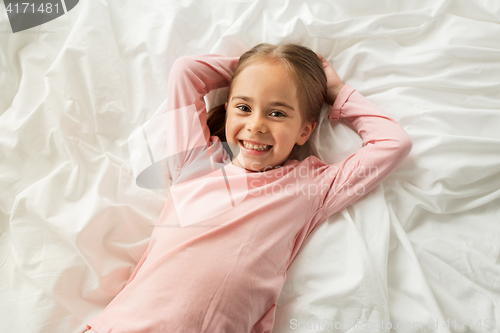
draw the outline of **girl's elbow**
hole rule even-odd
[[[413,144],[411,139],[409,135],[405,132],[405,136],[404,134],[398,141],[399,149],[399,154],[404,156],[404,157],[408,156],[411,150],[412,150]]]
[[[185,55],[187,56],[182,56],[176,59],[173,64],[172,67],[173,70],[181,71],[186,69],[192,66],[195,62],[195,61],[194,57],[190,55]]]

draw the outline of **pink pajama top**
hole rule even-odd
[[[222,333],[257,333],[272,332],[277,301],[285,280],[287,270],[306,238],[314,228],[328,217],[356,201],[379,184],[399,166],[410,152],[412,145],[410,138],[400,125],[350,86],[345,84],[334,104],[328,119],[347,118],[363,139],[364,145],[359,151],[340,162],[330,165],[311,155],[303,161],[289,160],[281,167],[262,172],[252,172],[234,165],[217,136],[211,136],[206,124],[207,112],[203,97],[212,89],[228,86],[239,58],[211,55],[183,56],[174,63],[169,79],[167,107],[172,117],[165,130],[170,134],[167,168],[173,183],[161,215],[151,235],[149,246],[122,290],[97,317],[86,324],[99,333],[193,332]]]

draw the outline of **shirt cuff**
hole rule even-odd
[[[349,97],[355,90],[354,88],[347,84],[344,84],[344,86],[339,93],[332,107],[332,109],[329,116],[328,115],[328,119],[338,120],[341,116],[341,110],[344,105],[347,101]]]

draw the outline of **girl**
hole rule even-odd
[[[277,301],[289,267],[304,241],[314,228],[329,216],[351,204],[373,189],[401,164],[412,148],[411,140],[403,128],[350,86],[342,83],[334,70],[323,57],[304,47],[292,44],[279,45],[259,44],[238,58],[215,55],[185,56],[175,62],[169,78],[167,107],[173,118],[166,131],[175,134],[166,167],[173,182],[165,207],[153,232],[147,249],[125,286],[101,314],[88,323],[86,327],[99,333],[124,332],[232,332],[267,333],[272,331]],[[357,153],[338,163],[329,165],[312,155],[301,161],[291,158],[293,147],[305,145],[316,125],[324,102],[333,105],[328,119],[347,118],[364,140],[364,145]],[[211,90],[230,85],[227,102],[211,110],[207,125],[207,114],[203,97]],[[201,124],[199,132],[192,130],[197,128],[196,116]],[[221,147],[223,142],[227,142],[229,149]]]

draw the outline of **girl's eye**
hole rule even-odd
[[[280,111],[272,111],[271,114],[272,116],[274,113],[274,116],[279,118],[282,117],[286,117],[286,114]],[[249,112],[251,111],[248,106],[244,105],[238,105],[235,107],[244,112]]]
[[[274,111],[270,114],[275,114],[279,115],[276,117],[284,117],[286,116],[283,112],[279,111]]]
[[[245,111],[249,111],[249,108],[245,105],[238,105],[237,108],[242,111],[247,112]]]

